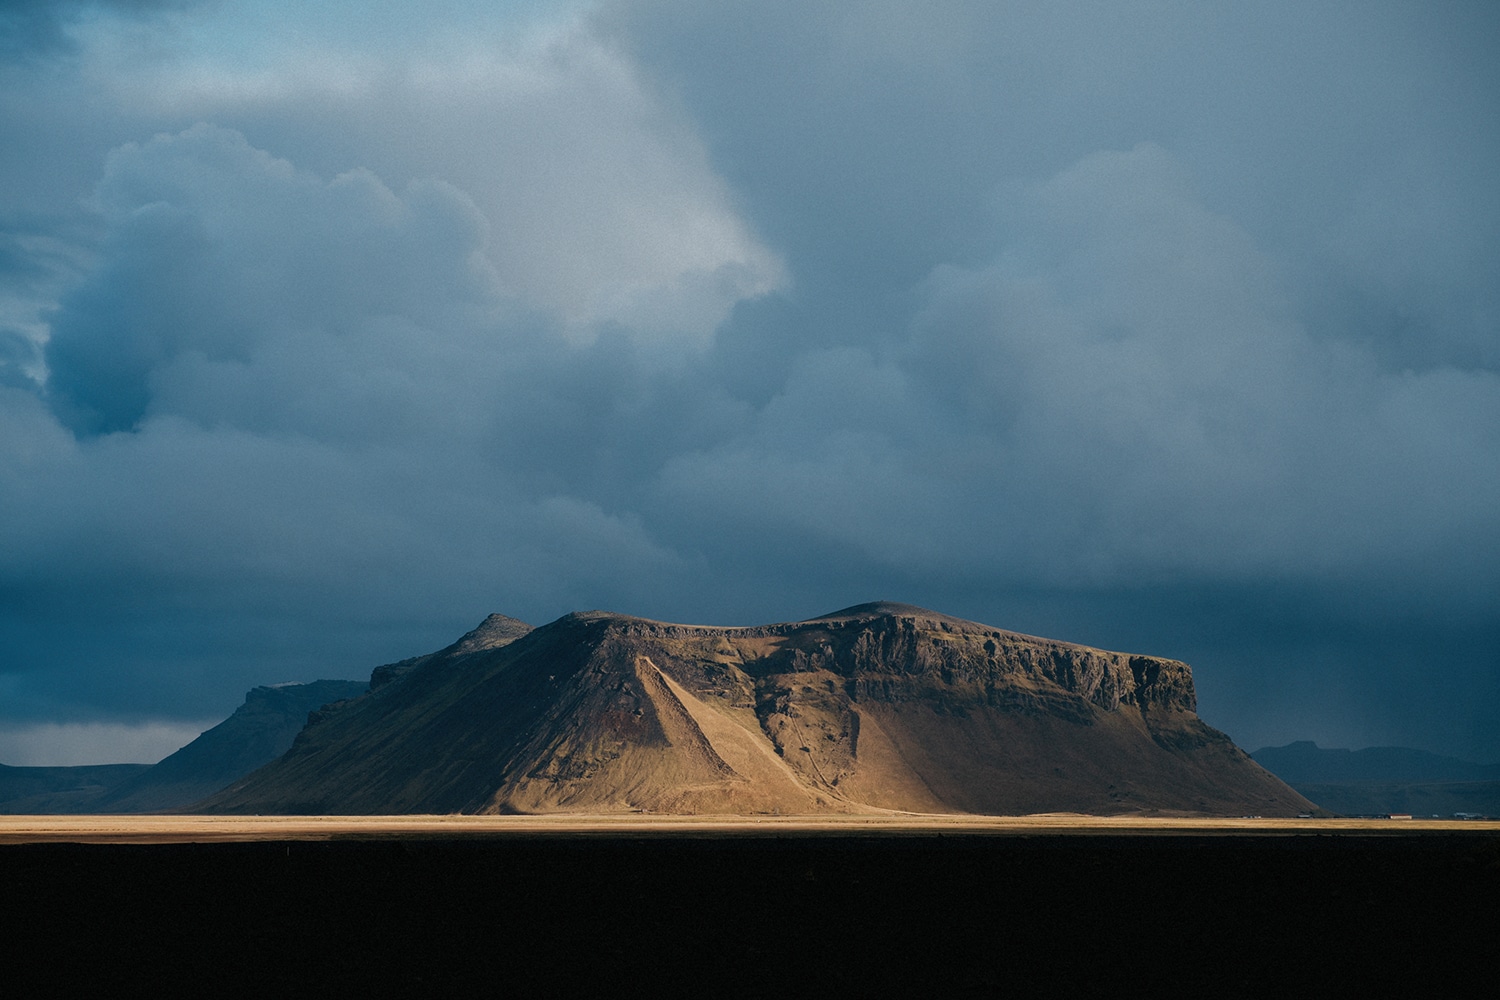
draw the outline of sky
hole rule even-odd
[[[1500,7],[1488,2],[757,2],[662,0],[301,4],[238,0],[3,0],[0,4],[0,761],[14,765],[156,760],[227,716],[256,684],[368,675],[373,666],[442,647],[495,611],[537,624],[593,607],[671,621],[734,625],[799,620],[872,599],[903,601],[1018,631],[1192,663],[1202,717],[1250,750],[1307,738],[1332,747],[1395,745],[1500,762]]]

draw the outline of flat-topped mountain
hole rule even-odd
[[[1198,718],[1191,672],[1187,664],[1027,636],[906,605],[865,604],[802,622],[735,628],[673,624],[602,612],[573,613],[535,630],[498,615],[444,651],[378,669],[369,694],[316,716],[284,756],[194,807],[208,811],[275,813],[544,812],[802,813],[892,810],[1010,814],[1062,811],[1294,814],[1313,806]]]

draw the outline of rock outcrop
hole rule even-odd
[[[905,605],[879,602],[800,622],[741,628],[678,625],[600,612],[574,613],[536,630],[495,616],[447,650],[380,670],[370,693],[308,726],[284,756],[196,807],[204,810],[266,813],[543,812],[803,813],[896,810],[1011,814],[1065,811],[1096,813],[1163,812],[1276,815],[1306,811],[1311,805],[1197,717],[1191,670],[1176,660],[1111,652],[1010,632]]]

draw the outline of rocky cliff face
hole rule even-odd
[[[677,625],[597,612],[570,615],[534,632],[500,622],[493,641],[463,642],[390,673],[371,693],[307,727],[284,757],[203,804],[206,809],[256,812],[645,811],[738,813],[900,810],[1005,813],[1167,811],[1276,814],[1303,811],[1310,805],[1196,717],[1191,670],[1178,661],[1116,653],[1009,632],[905,605],[871,603],[803,622],[741,628]]]

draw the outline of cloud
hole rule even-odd
[[[35,373],[40,365],[40,352],[32,339],[16,331],[0,328],[0,386],[32,387],[37,379]]]
[[[174,364],[247,363],[260,348],[279,337],[317,338],[355,332],[374,320],[451,324],[469,310],[484,310],[492,303],[494,278],[483,252],[485,221],[466,197],[443,182],[415,182],[399,197],[366,170],[352,170],[326,183],[252,147],[237,133],[201,124],[181,134],[113,151],[95,199],[110,229],[98,268],[62,301],[46,347],[50,397],[61,418],[80,434],[133,429],[153,406],[167,413],[192,407],[171,397]]]
[[[298,45],[278,44],[233,4],[189,11],[126,36],[80,21],[72,55],[10,67],[0,120],[17,139],[0,173],[0,628],[13,655],[0,676],[0,710],[15,718],[226,714],[253,683],[365,673],[374,663],[438,647],[494,609],[537,622],[582,606],[737,624],[811,614],[872,597],[907,599],[1023,630],[1199,660],[1204,702],[1235,735],[1276,732],[1294,691],[1333,734],[1423,732],[1455,749],[1494,746],[1493,593],[1500,553],[1500,411],[1492,266],[1499,206],[1482,166],[1500,146],[1479,8],[1425,19],[1396,4],[1350,19],[1332,6],[1028,5],[718,5],[643,0],[545,12],[539,20],[381,21],[347,36],[306,20]],[[1421,677],[1437,661],[1460,664],[1435,685]]]
[[[378,58],[340,48],[335,36],[296,49],[274,51],[250,66],[200,62],[184,55],[131,70],[132,110],[153,106],[159,113],[230,124],[309,168],[331,175],[359,164],[398,187],[414,179],[436,178],[464,191],[488,220],[487,253],[504,287],[527,303],[562,318],[560,331],[576,342],[591,342],[601,324],[616,324],[639,338],[700,346],[735,302],[771,291],[786,281],[783,264],[746,224],[692,129],[636,74],[632,65],[573,16],[563,15],[522,31],[506,23],[459,35],[432,21],[416,27],[417,39]]]
[[[998,586],[1131,587],[1184,579],[1207,581],[1386,579],[1390,591],[1479,609],[1477,596],[1495,575],[1471,556],[1500,546],[1500,519],[1481,508],[1497,486],[1493,428],[1500,425],[1500,376],[1480,371],[1386,372],[1369,349],[1310,335],[1294,311],[1277,261],[1232,220],[1205,208],[1185,168],[1161,146],[1146,143],[1129,150],[1093,153],[1045,180],[998,194],[1002,248],[992,260],[974,265],[939,264],[917,288],[908,328],[894,345],[807,349],[795,356],[779,389],[737,432],[706,449],[678,454],[664,468],[660,489],[671,514],[703,529],[725,517],[744,534],[783,539],[789,561],[799,547],[835,546],[931,579],[957,573]],[[1437,569],[1464,564],[1466,575]]]
[[[1094,154],[1017,198],[1004,253],[985,267],[935,269],[910,355],[933,387],[961,400],[968,425],[990,427],[1007,471],[996,495],[1013,495],[1012,482],[1050,482],[1033,506],[1015,494],[1017,511],[1062,533],[1044,541],[1032,561],[1058,572],[1082,552],[1101,582],[1119,583],[1136,574],[1305,575],[1382,572],[1420,575],[1434,559],[1462,559],[1476,541],[1488,549],[1500,542],[1500,523],[1472,505],[1496,488],[1492,433],[1500,414],[1500,376],[1490,372],[1383,373],[1370,350],[1310,336],[1291,311],[1274,261],[1234,222],[1204,208],[1165,149],[1145,144],[1127,152]],[[1475,581],[1453,581],[1464,592]]]

